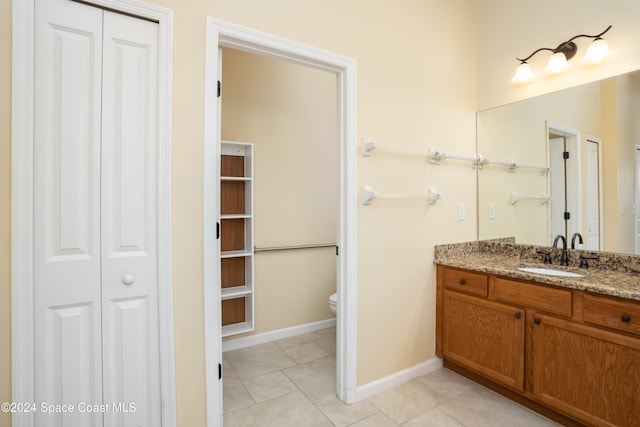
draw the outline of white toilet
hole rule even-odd
[[[333,293],[329,298],[329,303],[331,311],[335,314],[336,314],[337,304],[337,293]]]

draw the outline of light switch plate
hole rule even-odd
[[[458,214],[458,218],[461,222],[462,221],[465,219],[465,205],[463,204],[459,204]]]
[[[495,219],[495,204],[492,203],[488,205],[488,218],[491,219]]]

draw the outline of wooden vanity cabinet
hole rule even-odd
[[[640,316],[640,305],[633,301],[594,294],[437,265],[436,350],[446,366],[482,383],[505,395],[566,425],[623,426],[640,426],[640,331],[637,327]],[[470,279],[474,284],[471,292],[458,282],[469,283]],[[486,283],[485,291],[478,291],[478,283]]]
[[[523,310],[512,306],[498,303],[466,295],[458,292],[445,290],[443,320],[446,327],[443,331],[443,355],[455,362],[468,367],[504,385],[520,391],[524,391],[525,323]]]
[[[544,315],[535,314],[533,333],[533,393],[540,402],[594,426],[629,426],[640,425],[640,339],[633,338],[566,320]]]

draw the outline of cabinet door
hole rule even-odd
[[[637,425],[640,418],[640,340],[598,329],[547,316],[537,315],[535,319],[534,332],[534,393],[540,401],[569,415],[573,416],[591,425],[604,426],[628,426]]]
[[[100,249],[100,145],[102,10],[71,1],[37,1],[35,5],[34,172],[33,250],[34,254],[34,400],[52,405],[102,402],[101,328]],[[35,425],[99,426],[102,418],[86,412],[61,412],[49,414],[38,410],[35,414]]]
[[[158,24],[118,13],[105,11],[103,19],[103,66],[101,194],[102,297],[103,381],[103,397],[106,404],[116,403],[115,409],[104,414],[104,426],[134,425],[139,426],[161,426],[160,368],[158,311],[157,242],[157,113],[157,74]],[[135,404],[135,409],[128,412],[116,406],[119,402]]]
[[[525,321],[525,311],[515,307],[461,294],[456,292],[445,291],[444,296],[443,323],[443,354],[445,358],[471,369],[499,383],[519,391],[524,391],[524,361],[525,341],[524,337]]]

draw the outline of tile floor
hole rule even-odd
[[[494,427],[503,426],[518,427],[557,426],[559,425],[449,370],[443,368],[353,405],[345,405],[335,396],[335,327],[311,333],[224,353],[224,427],[289,427],[337,426],[376,427],[397,426]]]

